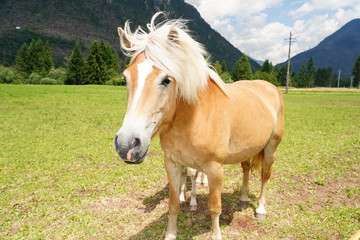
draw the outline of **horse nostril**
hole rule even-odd
[[[114,141],[115,148],[118,149],[118,137],[116,134]]]
[[[132,144],[132,148],[134,148],[141,145],[139,144],[141,143],[139,138],[135,138],[133,143]]]

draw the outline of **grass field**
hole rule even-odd
[[[0,239],[128,239],[135,240],[162,239],[166,230],[168,194],[167,180],[158,139],[154,139],[145,162],[136,166],[123,164],[113,149],[113,138],[120,126],[126,109],[126,89],[122,87],[98,86],[56,86],[0,85]],[[347,239],[360,228],[360,90],[344,91],[324,90],[298,91],[293,89],[285,97],[286,130],[283,141],[279,147],[267,196],[268,219],[260,221],[254,218],[254,212],[260,188],[259,176],[255,173],[251,178],[251,207],[242,212],[238,206],[241,177],[241,166],[226,166],[223,194],[223,211],[220,222],[224,239]],[[200,186],[198,200],[199,206],[197,212],[190,212],[187,204],[182,206],[178,222],[178,239],[205,239],[209,236],[210,218],[207,213],[207,189]]]

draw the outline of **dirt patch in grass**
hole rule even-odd
[[[92,211],[98,215],[106,216],[106,215],[114,213],[118,213],[119,211],[123,211],[127,209],[131,209],[133,212],[133,214],[140,214],[144,212],[145,207],[141,204],[139,199],[135,198],[123,198],[115,196],[111,197],[107,197],[97,201],[93,202],[88,206],[88,210]]]
[[[358,186],[358,178],[353,177],[351,178],[340,177],[333,179],[329,178],[325,180],[325,182],[317,180],[308,182],[298,190],[298,196],[297,200],[301,207],[304,203],[309,209],[313,211],[317,211],[322,210],[327,207],[338,206],[351,206],[360,205],[360,199],[358,198],[348,197],[348,189],[356,189]]]
[[[318,177],[315,173],[302,176],[303,177],[292,176],[293,180],[298,184],[290,189],[283,189],[275,193],[277,197],[282,204],[298,205],[299,210],[304,210],[319,211],[329,207],[343,206],[360,207],[360,200],[359,181],[360,171],[353,170],[345,171],[343,176],[333,178],[329,177],[325,179],[318,178]]]
[[[229,227],[229,231],[233,233],[235,232],[242,233],[248,233],[257,232],[257,235],[264,235],[265,231],[261,228],[261,224],[258,220],[253,217],[245,215],[245,216],[240,212],[235,212],[233,217],[233,221],[231,222]]]
[[[286,176],[287,179],[291,179],[294,183],[287,187],[286,185],[275,193],[276,197],[281,199],[281,202],[298,205],[301,210],[307,210],[318,211],[330,207],[342,206],[359,207],[360,205],[360,188],[359,184],[360,168],[360,164],[353,164],[349,165],[348,169],[343,171],[340,176],[332,176],[331,170],[328,174],[320,176],[315,168],[313,172],[302,175],[297,175],[291,174],[290,176]],[[352,152],[347,152],[334,157],[326,164],[332,164],[335,168],[338,164],[345,166],[349,164],[341,160],[344,158],[354,158],[356,153]],[[277,181],[276,175],[273,181]],[[290,197],[291,202],[287,201]]]

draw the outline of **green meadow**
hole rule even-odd
[[[127,165],[120,160],[113,148],[113,137],[120,127],[126,110],[126,88],[110,86],[52,86],[30,85],[0,85],[0,239],[129,239],[134,240],[163,239],[166,230],[168,194],[167,177],[163,166],[162,153],[158,139],[154,138],[145,162],[140,165]],[[292,89],[285,97],[285,135],[278,151],[267,193],[267,218],[261,221],[253,217],[260,188],[260,178],[256,172],[251,176],[250,207],[242,212],[239,206],[242,171],[239,165],[226,166],[222,199],[223,209],[220,222],[224,239],[240,240],[245,239],[349,239],[360,227],[360,90],[333,90],[323,89],[301,90]],[[201,185],[198,189],[198,210],[194,212],[189,211],[189,203],[184,204],[178,219],[178,239],[205,239],[209,236],[211,223],[207,210],[207,189]]]

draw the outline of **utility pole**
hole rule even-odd
[[[290,30],[290,36],[288,39],[284,39],[289,41],[288,61],[287,66],[286,84],[286,88],[285,93],[288,93],[288,89],[290,81],[290,59],[291,47],[291,43],[295,41],[297,39],[293,38],[292,37],[292,33]]]
[[[337,88],[339,88],[340,78],[341,73],[341,69],[338,69],[338,79]]]

